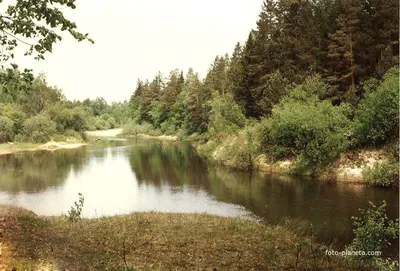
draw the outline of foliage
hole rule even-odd
[[[310,89],[307,84],[295,88],[292,93],[279,104],[275,106],[271,117],[263,119],[260,134],[260,139],[265,152],[272,155],[276,158],[281,158],[295,156],[297,160],[297,165],[298,169],[308,169],[314,171],[332,164],[347,147],[347,140],[345,135],[350,123],[348,116],[349,108],[344,104],[340,106],[332,106],[329,101],[322,101],[314,94],[305,92]]]
[[[81,220],[84,201],[84,196],[80,193],[78,193],[79,200],[74,202],[74,206],[71,206],[70,210],[68,211],[68,215],[66,215],[66,219],[70,222],[76,222],[80,220]]]
[[[257,131],[255,127],[247,126],[246,128],[232,135],[226,137],[216,146],[211,146],[212,150],[207,151],[207,149],[203,148],[201,150],[202,153],[206,155],[210,155],[210,151],[214,153],[212,154],[217,161],[229,166],[242,170],[254,170],[254,161],[256,156],[259,152],[259,144],[257,136]]]
[[[210,122],[208,128],[210,136],[215,136],[220,133],[232,133],[237,131],[245,126],[246,121],[245,117],[240,108],[238,104],[233,100],[233,96],[228,93],[223,95],[215,94],[214,98],[209,103],[211,109],[210,112]]]
[[[301,102],[306,102],[310,97],[314,97],[316,99],[322,100],[326,98],[327,94],[333,89],[323,81],[322,77],[318,74],[311,76],[307,77],[302,83],[294,86],[290,91],[288,97],[289,99],[294,100]]]
[[[367,210],[361,210],[361,217],[352,217],[353,221],[355,237],[349,246],[346,247],[347,250],[368,252],[369,251],[382,251],[390,245],[390,241],[399,237],[399,220],[393,221],[388,219],[385,211],[386,209],[386,203],[384,200],[381,205],[377,206],[370,202],[371,207]],[[361,265],[369,265],[373,267],[377,267],[376,265],[382,266],[386,265],[379,256],[374,256],[360,255],[355,257],[350,257],[350,261],[355,261]]]
[[[13,130],[14,123],[8,117],[0,116],[0,143],[6,142],[8,141],[12,141],[14,133]]]
[[[385,163],[376,164],[372,168],[368,168],[363,171],[363,175],[364,179],[367,184],[372,185],[386,187],[399,187],[399,167],[398,163],[383,162]]]
[[[100,118],[96,118],[95,121],[95,122],[94,126],[96,130],[105,130],[110,128],[109,124],[104,119]]]
[[[23,134],[28,141],[36,142],[40,143],[41,142],[46,142],[50,140],[51,136],[55,134],[56,128],[56,124],[46,115],[38,115],[27,119],[23,122]]]
[[[115,128],[117,124],[116,123],[115,119],[113,117],[109,117],[107,120],[107,122],[109,126],[111,129]]]
[[[386,73],[383,80],[379,85],[376,90],[366,93],[366,97],[361,101],[355,113],[355,126],[354,130],[356,143],[361,146],[377,146],[387,142],[394,137],[398,137],[399,121],[399,72],[398,68],[393,68]]]
[[[56,123],[57,131],[61,133],[65,132],[67,130],[83,131],[88,128],[87,119],[87,115],[84,109],[80,107],[69,108],[62,104],[58,104],[51,107],[47,111],[51,119]]]
[[[83,34],[78,31],[76,24],[65,17],[59,8],[64,7],[75,9],[75,0],[55,0],[51,1],[45,0],[38,1],[36,4],[23,0],[18,0],[9,6],[0,14],[0,29],[1,33],[0,38],[1,43],[6,46],[6,51],[0,55],[3,61],[14,56],[13,52],[15,48],[19,43],[28,44],[30,49],[25,53],[29,55],[35,52],[35,59],[44,59],[45,52],[52,52],[53,44],[62,39],[60,31],[68,31],[72,37],[79,41],[87,40],[93,43],[87,34]]]
[[[131,122],[125,125],[123,129],[125,135],[134,135],[145,134],[152,135],[156,136],[161,134],[160,131],[156,130],[150,123],[146,123],[138,124],[137,122],[133,121],[131,121]]]
[[[2,116],[6,117],[12,121],[13,123],[13,135],[17,134],[22,133],[22,129],[24,120],[26,119],[26,115],[17,105],[13,103],[9,104],[4,104],[0,103],[0,116]]]

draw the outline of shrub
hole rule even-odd
[[[210,121],[208,127],[208,131],[211,136],[215,136],[220,133],[231,133],[235,132],[244,127],[246,123],[246,119],[238,104],[234,100],[231,94],[227,93],[229,94],[221,95],[216,94],[210,102],[211,109],[210,112]]]
[[[14,124],[13,121],[8,118],[9,117],[0,116],[0,143],[3,142],[12,141],[13,139],[14,133],[13,128]]]
[[[56,123],[57,131],[62,133],[67,130],[83,131],[88,128],[87,115],[84,109],[80,107],[76,107],[71,109],[70,108],[66,108],[61,104],[57,104],[52,107],[47,111],[53,121]]]
[[[376,206],[370,201],[371,208],[367,210],[361,210],[362,217],[352,217],[353,221],[355,237],[352,241],[350,245],[346,247],[346,250],[359,251],[381,251],[389,246],[391,240],[398,238],[399,234],[398,230],[399,228],[399,220],[394,221],[390,221],[385,213],[386,203],[384,200],[380,206]],[[350,261],[356,262],[361,266],[370,266],[376,268],[380,266],[389,266],[394,263],[383,263],[381,256],[375,256],[359,255],[354,257],[350,257]]]
[[[76,108],[69,110],[71,111],[70,124],[68,128],[76,131],[81,132],[87,129],[88,127],[88,123],[85,110],[83,108],[77,107]]]
[[[380,163],[382,164],[377,164],[373,167],[367,169],[363,171],[363,175],[364,179],[367,184],[385,187],[399,187],[399,167],[397,163]]]
[[[56,130],[56,124],[46,115],[37,115],[26,120],[23,125],[24,137],[28,140],[35,142],[47,142],[55,132]]]
[[[384,79],[375,91],[371,91],[367,93],[365,99],[362,99],[355,113],[354,126],[354,133],[357,145],[364,146],[375,146],[386,143],[389,140],[394,137],[398,137],[399,121],[399,71],[397,68],[393,68],[386,73]]]
[[[163,122],[160,126],[160,131],[168,135],[174,135],[176,132],[177,128],[175,124],[176,124],[176,121],[174,117],[170,117],[170,118]]]
[[[94,125],[96,130],[106,130],[110,128],[109,124],[103,119],[101,118],[96,118],[95,123]]]
[[[78,192],[79,200],[77,203],[75,200],[74,205],[75,206],[71,206],[70,211],[68,211],[68,215],[66,215],[66,219],[71,222],[76,222],[80,220],[81,220],[82,216],[83,205],[84,203],[84,198],[82,194]]]
[[[107,113],[103,114],[99,117],[102,119],[106,121],[110,118],[112,118],[110,117],[112,116]]]
[[[136,123],[138,122],[132,121],[129,123],[123,128],[124,134],[129,135],[147,134],[152,135],[159,135],[161,134],[160,131],[154,129],[153,125],[152,125],[149,123],[145,122],[141,124]]]
[[[110,128],[112,129],[116,127],[116,122],[114,118],[112,117],[111,117],[107,119],[107,123]]]
[[[319,168],[323,168],[333,163],[347,147],[347,140],[345,134],[349,126],[350,122],[347,117],[349,108],[345,105],[337,106],[332,106],[329,101],[320,101],[315,97],[311,97],[305,102],[287,99],[274,108],[272,116],[262,121],[262,126],[260,134],[262,147],[264,151],[276,158],[282,158],[294,156],[298,159],[296,165],[298,169],[307,169],[314,171]]]
[[[24,112],[20,110],[20,108],[15,104],[0,104],[0,116],[3,116],[9,118],[13,123],[13,130],[14,134],[22,133],[23,123],[26,118],[26,116]]]

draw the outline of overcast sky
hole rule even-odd
[[[205,0],[199,1],[187,0],[77,0],[77,9],[65,14],[77,24],[82,32],[88,32],[95,41],[94,45],[87,42],[79,43],[67,36],[54,47],[53,54],[46,54],[46,61],[36,61],[32,58],[19,56],[14,61],[22,68],[32,68],[35,74],[45,72],[48,82],[61,88],[68,99],[80,99],[102,97],[109,101],[122,101],[129,98],[134,90],[138,79],[152,79],[159,70],[166,76],[173,68],[183,69],[185,73],[190,66],[203,77],[206,73],[215,56],[232,52],[236,42],[245,42],[251,29],[255,27],[261,7],[262,0]]]

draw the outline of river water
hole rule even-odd
[[[351,216],[360,216],[359,208],[368,208],[370,201],[377,203],[382,200],[386,200],[388,214],[391,219],[398,218],[399,206],[398,190],[369,187],[361,185],[321,182],[308,178],[281,176],[275,174],[239,172],[209,163],[198,155],[189,143],[141,139],[133,139],[126,141],[109,141],[77,149],[51,152],[29,152],[0,156],[0,204],[24,207],[40,215],[57,215],[66,214],[74,202],[78,200],[78,193],[82,193],[85,199],[83,213],[84,217],[99,217],[140,211],[191,212],[260,219],[273,224],[293,223],[311,230],[311,224],[319,239],[325,242],[332,242],[341,247],[349,242],[353,236]]]

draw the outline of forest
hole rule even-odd
[[[85,130],[101,130],[124,126],[124,134],[174,135],[200,143],[199,151],[209,156],[218,145],[227,145],[227,152],[220,159],[240,169],[253,169],[257,155],[264,154],[272,161],[287,159],[295,161],[294,172],[312,174],[326,170],[345,152],[365,148],[384,148],[388,154],[389,160],[368,173],[372,183],[377,175],[385,175],[379,183],[385,186],[397,186],[399,102],[399,62],[398,0],[305,1],[265,0],[257,22],[257,28],[249,33],[247,40],[244,44],[237,43],[232,53],[215,57],[205,77],[201,79],[198,73],[191,69],[185,73],[177,68],[166,77],[159,72],[152,80],[139,80],[129,101],[108,104],[103,98],[80,101],[68,101],[60,89],[48,85],[44,73],[35,77],[31,70],[20,71],[15,63],[9,68],[3,68],[0,73],[0,142],[45,142],[51,139],[64,140],[69,136],[85,140]],[[39,57],[50,48],[43,47],[38,53]]]
[[[68,101],[60,89],[48,85],[44,74],[35,77],[30,70],[19,71],[16,65],[11,68],[0,71],[0,143],[7,142],[46,142],[52,139],[62,141],[69,137],[75,138],[81,140],[85,139],[84,131],[91,130],[101,130],[115,128],[128,120],[128,102],[115,102],[110,104],[102,98],[97,98],[92,100],[88,99],[81,101]]]
[[[399,182],[399,0],[263,0],[255,30],[251,30],[244,43],[231,44],[233,51],[216,56],[203,78],[192,68],[184,71],[178,68],[165,75],[160,72],[152,78],[139,79],[130,97],[122,102],[108,102],[104,98],[68,100],[61,89],[48,83],[46,75],[11,64],[16,46],[21,43],[30,46],[25,54],[42,61],[66,30],[74,40],[95,43],[88,34],[80,33],[76,24],[65,17],[58,7],[74,9],[76,0],[16,0],[0,16],[0,148],[35,143],[77,143],[73,150],[30,148],[22,155],[6,151],[0,152],[0,269],[12,266],[12,270],[92,269],[139,270],[189,270],[197,268],[225,270],[398,270],[398,196],[397,189]],[[351,170],[360,170],[362,184],[380,186],[375,188],[336,179],[338,168],[344,165]],[[122,128],[121,138],[95,136],[89,144],[88,131],[113,129]],[[255,217],[242,217],[223,206],[253,213]],[[147,201],[162,209],[136,209],[147,205]],[[348,238],[345,244],[336,244],[343,232]],[[379,252],[379,254],[342,254],[348,252]],[[187,206],[196,207],[194,213],[184,213]],[[78,200],[73,203],[70,196],[77,191]],[[237,170],[214,166],[213,161]],[[211,205],[210,214],[202,207]],[[109,207],[111,213],[101,213]]]
[[[264,0],[257,24],[257,28],[251,31],[245,44],[237,43],[231,55],[226,54],[215,58],[203,80],[192,68],[185,74],[178,69],[171,71],[166,79],[160,72],[151,80],[139,80],[129,103],[131,122],[124,128],[127,135],[144,133],[177,135],[182,138],[196,139],[205,144],[202,149],[207,153],[222,144],[228,145],[228,154],[221,160],[232,160],[235,168],[252,169],[257,154],[264,153],[272,160],[289,158],[295,159],[295,171],[314,173],[328,168],[346,151],[367,148],[385,148],[390,160],[369,172],[370,179],[381,176],[379,183],[384,186],[398,185],[399,74],[398,63],[399,58],[398,1],[365,1],[361,0],[339,1],[278,1]]]

